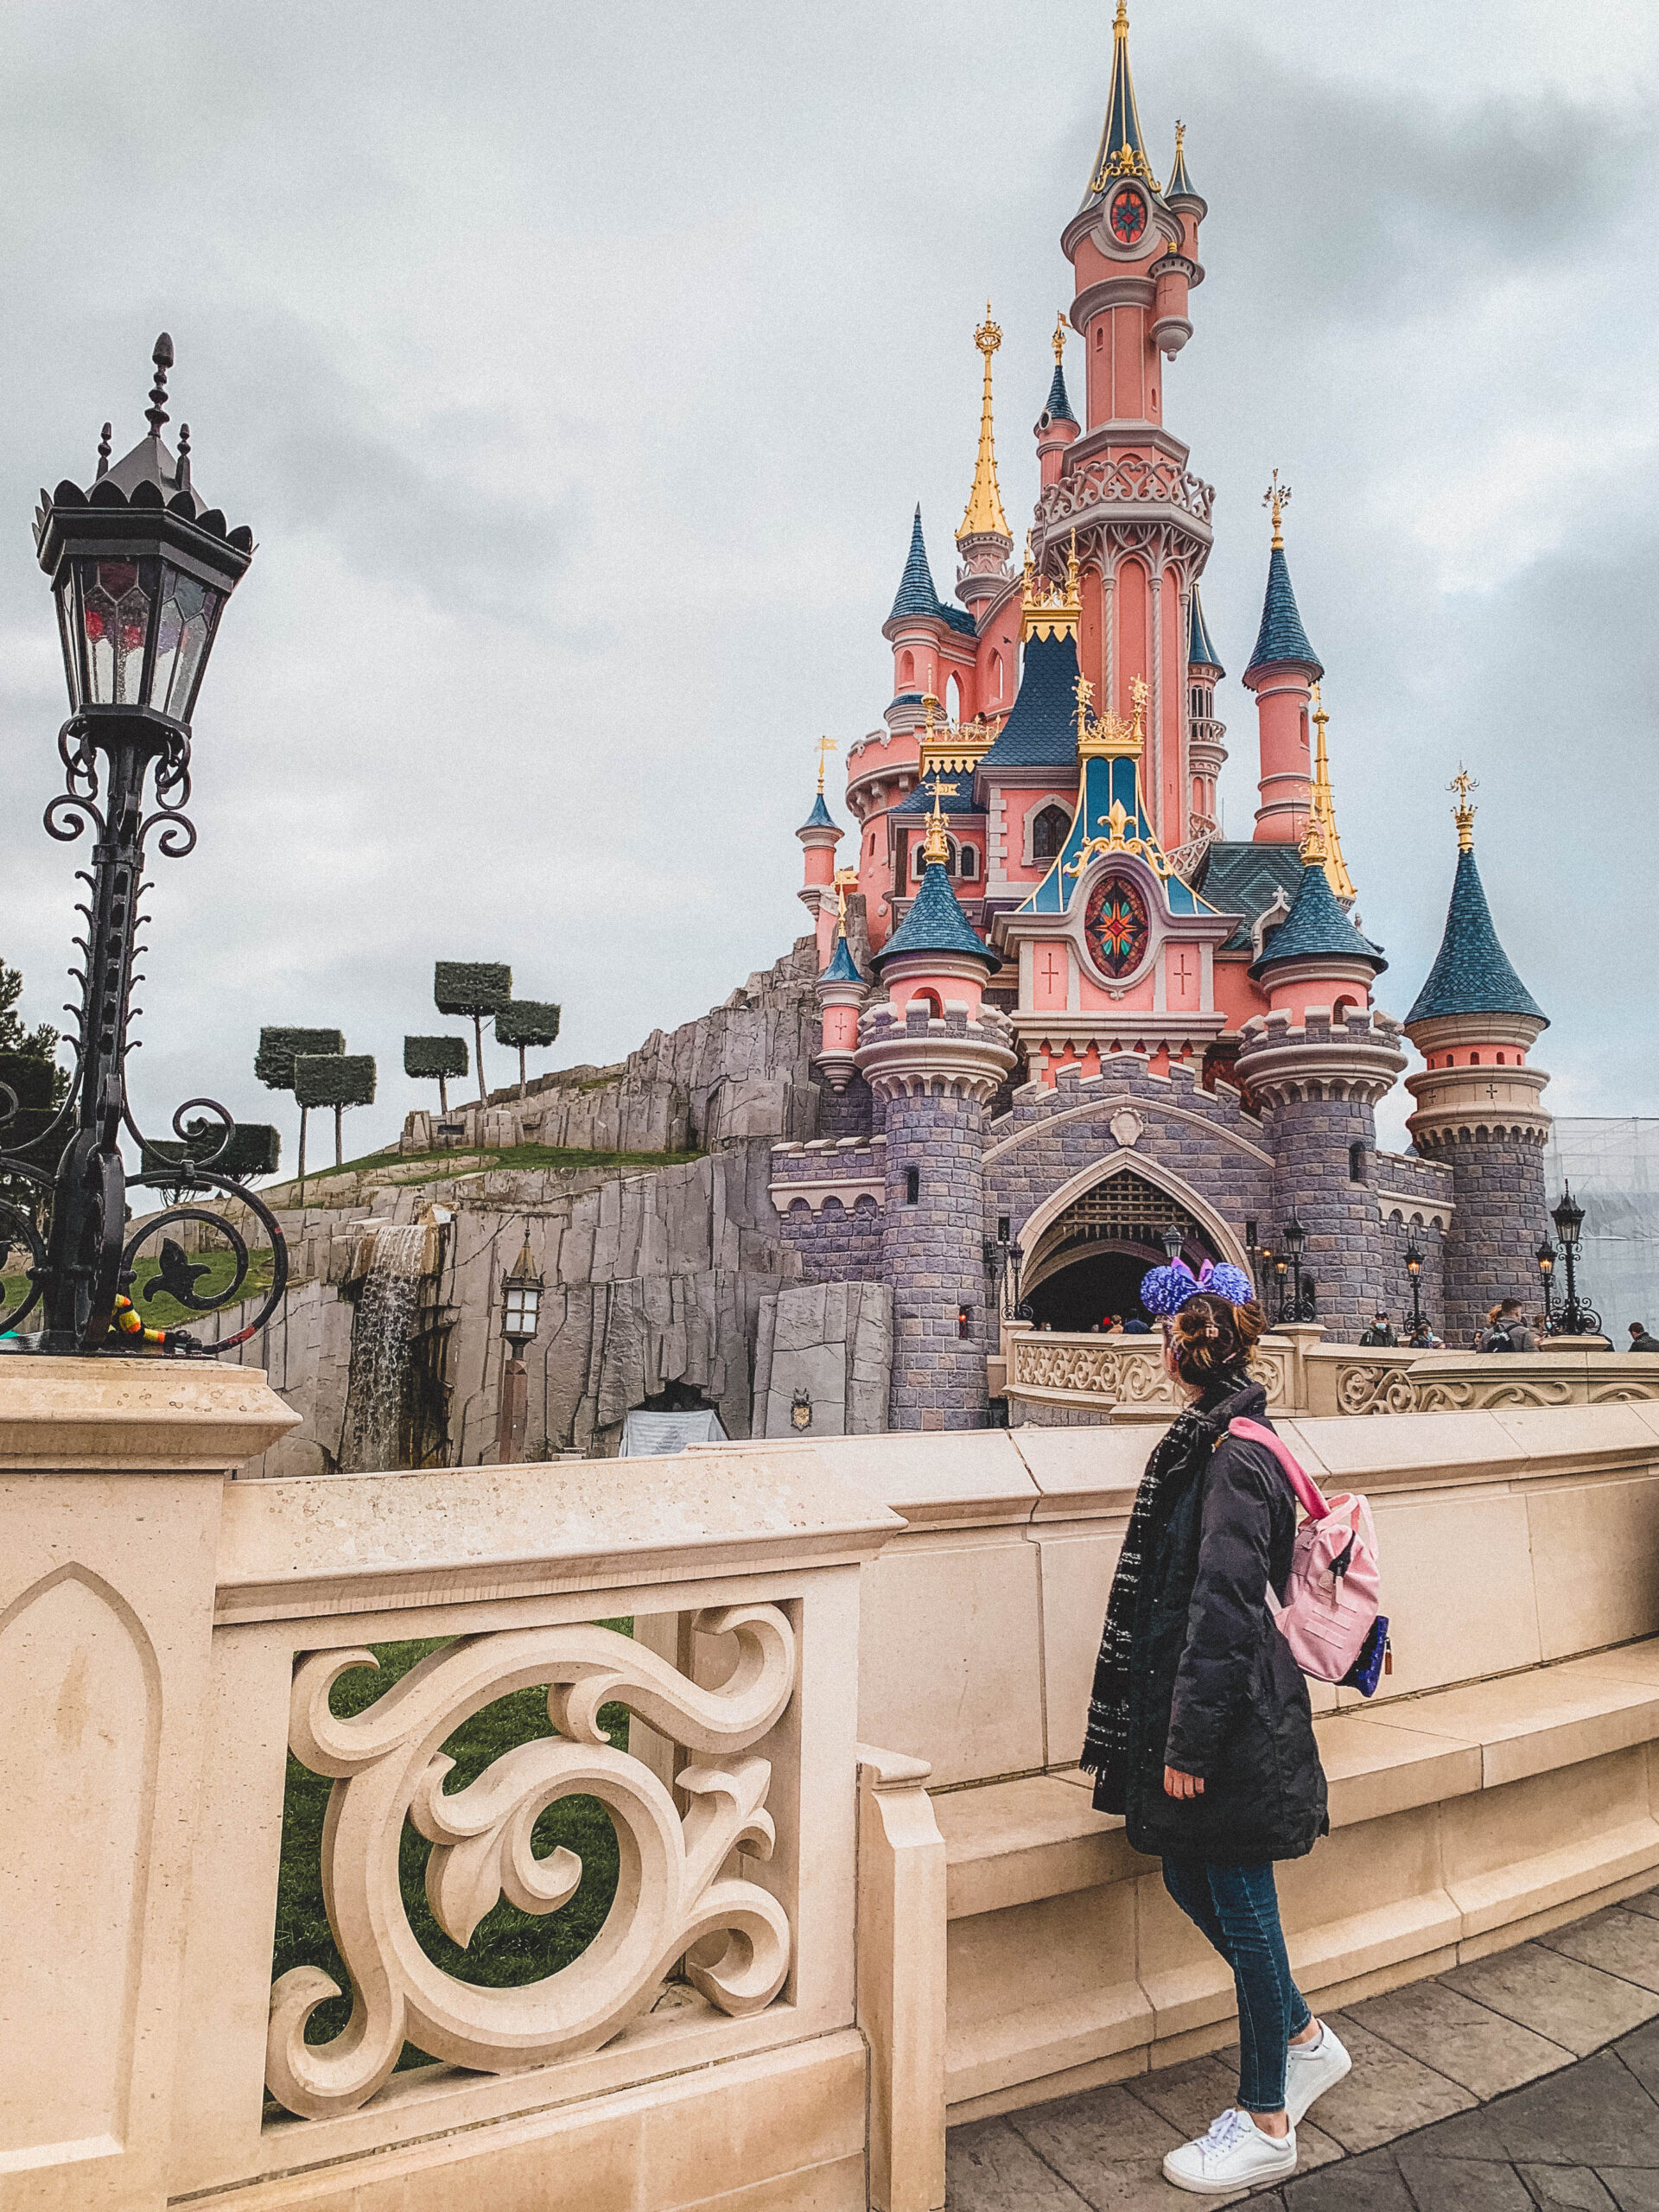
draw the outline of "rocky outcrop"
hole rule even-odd
[[[887,1428],[893,1343],[893,1295],[886,1285],[874,1282],[839,1281],[792,1287],[762,1299],[755,1361],[753,1432],[756,1436],[869,1434]],[[796,1419],[798,1407],[810,1416],[804,1423]]]

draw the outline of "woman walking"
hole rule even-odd
[[[1206,1269],[1202,1288],[1179,1261],[1146,1277],[1142,1303],[1164,1316],[1165,1364],[1190,1403],[1153,1452],[1135,1499],[1108,1607],[1082,1764],[1096,1775],[1095,1807],[1125,1815],[1129,1843],[1161,1860],[1166,1889],[1234,1972],[1242,2054],[1237,2104],[1163,2161],[1168,2180],[1195,2193],[1224,2194],[1288,2176],[1297,2164],[1296,2126],[1315,2100],[1349,2072],[1351,2058],[1332,2030],[1313,2018],[1292,1978],[1279,1918],[1273,1862],[1304,1856],[1328,1829],[1325,1783],[1314,1741],[1306,1684],[1267,1605],[1268,1586],[1283,1599],[1298,1516],[1289,1482],[1267,1447],[1228,1434],[1236,1419],[1267,1425],[1265,1393],[1248,1375],[1248,1361],[1265,1324],[1248,1276],[1230,1266]]]

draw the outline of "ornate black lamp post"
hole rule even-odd
[[[1557,1333],[1567,1336],[1600,1335],[1601,1319],[1594,1310],[1581,1303],[1577,1294],[1575,1274],[1576,1255],[1585,1215],[1584,1210],[1574,1202],[1568,1186],[1551,1214],[1567,1268],[1567,1294]]]
[[[1557,1255],[1556,1248],[1546,1235],[1538,1244],[1535,1255],[1541,1279],[1544,1305],[1544,1323],[1547,1335],[1555,1333],[1553,1311],[1554,1276]]]
[[[1426,1257],[1412,1240],[1408,1245],[1404,1256],[1404,1262],[1410,1283],[1412,1297],[1412,1319],[1411,1332],[1414,1341],[1421,1334],[1423,1325],[1421,1300],[1421,1279]]]
[[[543,1280],[535,1269],[527,1234],[512,1270],[503,1281],[503,1332],[510,1350],[504,1365],[498,1421],[498,1465],[512,1464],[522,1451],[527,1409],[527,1372],[522,1353],[537,1332]]]
[[[1294,1285],[1287,1297],[1281,1287],[1278,1320],[1281,1325],[1289,1323],[1312,1323],[1316,1318],[1316,1294],[1313,1279],[1304,1277],[1301,1262],[1306,1240],[1306,1230],[1294,1212],[1281,1231]],[[1282,1285],[1287,1264],[1281,1260],[1276,1268]]]
[[[124,1298],[137,1248],[168,1224],[191,1218],[210,1225],[233,1253],[232,1280],[217,1294],[197,1295],[198,1268],[168,1239],[155,1284],[194,1311],[211,1311],[239,1299],[250,1268],[249,1248],[232,1224],[204,1207],[175,1204],[125,1243],[126,1183],[120,1135],[155,1154],[135,1122],[126,1094],[125,1064],[147,841],[153,830],[162,855],[179,859],[194,849],[196,832],[183,811],[191,794],[192,714],[225,603],[251,563],[254,540],[246,527],[232,530],[193,488],[187,425],[175,459],[162,439],[173,342],[164,333],[156,342],[148,435],[113,467],[106,423],[90,491],[67,480],[42,496],[35,524],[38,557],[54,588],[72,711],[58,738],[67,786],[45,810],[48,834],[66,842],[94,830],[81,938],[73,1079],[64,1105],[38,1137],[0,1154],[0,1171],[39,1190],[36,1209],[0,1204],[0,1236],[29,1250],[28,1275],[0,1278],[0,1336],[14,1347],[57,1353],[137,1349],[147,1332]],[[232,1115],[213,1101],[196,1098],[176,1110],[172,1130],[191,1154],[185,1185],[232,1193],[263,1224],[274,1257],[271,1289],[253,1322],[209,1350],[222,1351],[252,1337],[281,1300],[288,1277],[285,1243],[276,1220],[258,1198],[215,1167],[235,1135]],[[170,1351],[202,1350],[188,1336],[148,1332]],[[19,1102],[0,1084],[0,1145]],[[28,1338],[14,1334],[38,1306],[45,1326]]]
[[[1173,1222],[1161,1233],[1160,1241],[1166,1252],[1167,1263],[1173,1267],[1181,1256],[1184,1240],[1183,1232],[1179,1225]]]

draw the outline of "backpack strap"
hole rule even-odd
[[[1330,1510],[1325,1497],[1311,1477],[1300,1466],[1281,1440],[1273,1431],[1248,1419],[1236,1419],[1229,1423],[1229,1434],[1268,1448],[1282,1469],[1300,1506],[1314,1520],[1324,1520]]]

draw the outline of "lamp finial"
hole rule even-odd
[[[156,339],[152,354],[156,374],[149,397],[150,404],[146,412],[151,435],[159,438],[162,425],[169,419],[165,406],[167,397],[167,372],[175,364],[175,348],[170,335],[163,330]]]

